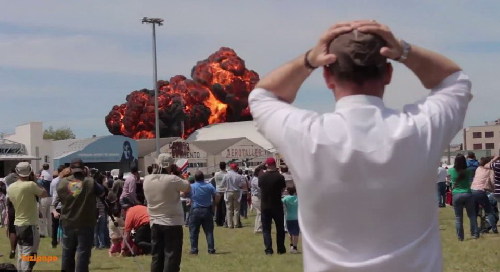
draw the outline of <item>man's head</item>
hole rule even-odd
[[[342,34],[332,40],[328,48],[329,52],[334,54],[337,58],[335,62],[325,67],[324,75],[329,88],[336,90],[343,87],[353,94],[364,94],[381,96],[385,85],[389,84],[392,74],[392,66],[387,62],[387,58],[380,54],[381,48],[385,46],[386,42],[380,37],[374,34],[361,32],[354,29],[353,31]]]
[[[271,169],[271,170],[276,168],[276,160],[272,157],[270,157],[266,159],[265,164],[267,168]]]
[[[172,156],[170,154],[166,153],[163,153],[158,156],[157,163],[161,168],[165,168],[170,166],[170,165],[174,164],[174,160]]]
[[[50,169],[49,168],[49,164],[45,163],[43,165],[43,169],[46,170]]]
[[[237,170],[238,172],[238,164],[236,163],[231,163],[230,165],[230,169],[236,172]]]
[[[29,177],[32,171],[32,169],[30,163],[26,162],[19,162],[16,166],[15,170],[17,174],[21,179],[25,179]]]
[[[202,172],[199,170],[198,169],[195,173],[195,181],[204,181],[204,176],[203,172]]]
[[[223,169],[223,172],[226,168],[226,162],[220,162],[219,166],[222,171]]]
[[[83,162],[80,158],[74,158],[73,160],[72,158],[70,165],[71,173],[74,174],[81,174],[83,175],[85,171],[85,166]]]
[[[471,151],[470,150],[467,154],[467,158],[470,159],[476,159],[475,153]]]

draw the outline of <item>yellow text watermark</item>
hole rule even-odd
[[[46,263],[54,262],[58,260],[58,257],[56,256],[35,255],[34,255],[22,255],[21,258],[22,261],[27,262],[48,262]]]

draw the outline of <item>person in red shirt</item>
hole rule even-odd
[[[151,249],[151,232],[149,223],[150,223],[149,215],[147,211],[147,207],[142,205],[137,205],[127,209],[126,214],[125,220],[124,237],[124,243],[128,243],[128,245],[122,246],[122,255],[126,255],[126,249],[130,250],[133,255],[141,254],[146,254],[150,253]],[[134,252],[136,251],[130,243],[132,239],[139,249],[139,252]],[[135,234],[131,240],[132,235],[131,234],[133,230]]]

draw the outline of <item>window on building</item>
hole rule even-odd
[[[485,145],[485,149],[494,149],[495,147],[494,148],[494,143],[486,143]]]
[[[478,144],[473,144],[473,149],[476,150],[481,150],[482,148],[482,144],[480,143]]]
[[[493,138],[494,136],[494,132],[492,131],[488,131],[490,132],[485,132],[485,138]]]
[[[472,134],[473,138],[482,138],[482,133],[480,132],[473,132]]]

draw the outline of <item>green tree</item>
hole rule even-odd
[[[49,128],[44,130],[43,139],[60,140],[71,139],[75,139],[75,135],[69,127],[63,127],[56,129],[55,129],[51,126],[49,126]]]

